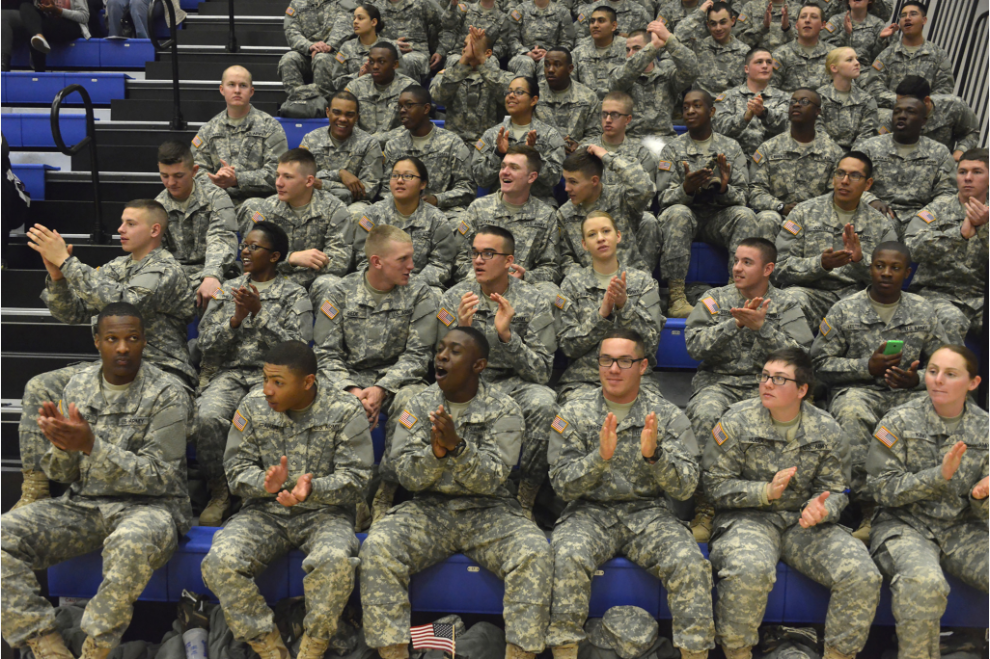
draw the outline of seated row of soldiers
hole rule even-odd
[[[622,554],[659,578],[668,592],[673,644],[684,659],[704,659],[717,642],[727,659],[749,659],[780,560],[830,589],[823,658],[852,659],[865,646],[879,598],[882,574],[890,579],[899,658],[936,657],[948,589],[943,569],[988,592],[988,415],[967,397],[980,384],[975,355],[962,345],[942,345],[926,354],[925,388],[885,414],[874,429],[865,460],[868,492],[878,503],[868,549],[840,524],[853,460],[841,423],[810,401],[815,374],[835,367],[827,356],[848,308],[861,307],[857,295],[835,305],[809,356],[800,346],[764,350],[757,367],[758,395],[729,407],[700,445],[685,414],[646,384],[651,350],[631,326],[612,325],[590,351],[599,379],[560,405],[548,426],[547,458],[552,488],[568,502],[549,540],[509,489],[509,474],[526,451],[530,432],[525,412],[487,372],[498,351],[519,343],[507,299],[495,293],[495,335],[462,316],[437,340],[434,383],[406,399],[386,453],[393,475],[413,496],[377,519],[360,547],[352,525],[373,471],[373,446],[365,403],[322,376],[319,356],[301,340],[278,341],[259,358],[261,384],[237,403],[227,435],[223,469],[243,505],[215,535],[201,566],[204,582],[218,598],[230,631],[264,659],[293,657],[254,578],[290,549],[302,549],[306,613],[295,654],[299,659],[322,659],[358,579],[365,641],[383,659],[409,659],[410,577],[460,551],[504,579],[505,659],[533,659],[549,645],[555,659],[578,659],[596,567]],[[134,603],[155,571],[169,560],[192,520],[185,474],[185,438],[195,413],[182,381],[143,358],[152,337],[140,310],[128,302],[110,302],[97,317],[95,340],[101,361],[80,368],[34,417],[46,444],[40,464],[49,476],[70,485],[64,497],[33,502],[1,516],[3,572],[0,576],[4,639],[15,647],[28,646],[38,659],[73,659],[33,572],[102,547],[104,579],[82,616],[82,659],[106,659],[128,628]],[[699,485],[716,508],[707,559],[668,501],[688,499]],[[884,243],[872,255],[878,271],[866,305],[886,305],[907,262],[898,243]],[[389,237],[385,250],[368,249],[372,268],[409,277],[411,242],[407,234],[376,230],[368,244]],[[890,383],[909,378],[918,384],[917,361],[905,374],[880,353],[876,358]],[[760,324],[764,304],[734,309],[729,323]],[[229,322],[232,330],[273,320],[237,311]],[[903,293],[891,326],[920,302]],[[251,293],[241,288],[236,308],[256,309]],[[618,285],[602,302],[623,302]],[[468,293],[458,314],[475,312]]]

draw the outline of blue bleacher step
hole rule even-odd
[[[25,188],[33,200],[45,200],[46,178],[46,171],[58,171],[61,169],[50,165],[38,164],[12,164],[12,171],[24,184]],[[4,129],[6,135],[6,129],[7,125],[5,122]]]
[[[0,76],[2,87],[0,91],[0,102],[5,105],[22,105],[41,104],[50,106],[56,94],[62,89],[70,85],[77,84],[83,86],[89,94],[94,105],[109,106],[112,99],[122,99],[126,97],[126,81],[133,78],[123,73],[88,73],[54,72],[39,73],[27,72],[3,72]],[[80,94],[74,93],[65,98],[64,106],[82,106],[82,98]]]
[[[11,149],[52,149],[56,147],[52,131],[50,113],[4,113],[3,118],[3,132]],[[59,124],[63,140],[68,147],[74,145],[86,136],[86,117],[82,114],[74,114],[62,113],[59,117]]]
[[[156,60],[154,47],[148,39],[110,39],[92,38],[51,45],[52,51],[47,55],[46,66],[50,69],[75,69],[98,70],[102,69],[121,70],[143,70],[147,62]],[[28,46],[24,44],[13,51],[12,66],[17,69],[30,69]]]
[[[688,353],[686,348],[685,333],[686,319],[678,318],[668,318],[662,331],[657,353],[657,367],[663,368],[696,369],[700,362],[692,358]]]

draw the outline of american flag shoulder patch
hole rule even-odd
[[[346,62],[346,58],[342,52],[338,51],[335,57],[336,61],[337,61],[342,64]]]
[[[881,126],[878,130],[879,135],[885,135],[890,133],[890,129],[885,126]]]
[[[702,300],[702,303],[711,315],[715,315],[719,313],[720,308],[717,302],[713,297],[710,296]]]
[[[286,14],[289,16],[294,16],[296,12],[294,8],[290,6],[286,9]]]
[[[332,321],[339,313],[339,309],[328,300],[324,300],[320,308],[321,312],[325,314]]]
[[[721,102],[725,100],[726,96],[723,92],[722,94],[717,95],[715,99],[715,102]]]
[[[577,18],[577,22],[582,23],[584,22],[585,18],[585,17],[584,13],[579,13],[579,14]]]
[[[562,435],[563,432],[569,424],[568,422],[558,415],[554,419],[551,425],[551,429]]]
[[[252,221],[255,223],[262,221],[266,220],[265,219],[264,215],[259,211],[255,211],[252,216]]]
[[[366,216],[368,215],[363,215],[358,223],[361,228],[368,232],[369,232],[375,227],[375,223],[371,219]]]
[[[828,323],[827,318],[823,318],[822,322],[820,324],[819,329],[819,333],[827,337],[832,329],[831,325]]]
[[[877,59],[873,62],[872,68],[873,68],[879,72],[883,71],[885,67],[884,63],[881,60]]]
[[[408,429],[412,429],[419,419],[413,415],[407,410],[403,410],[403,411],[398,420],[398,422]]]
[[[218,287],[211,296],[214,300],[219,300],[221,296],[225,294],[223,290],[221,290],[223,289]]]
[[[203,144],[204,143],[202,138],[197,134],[193,139],[192,141],[192,145],[197,148],[200,148]]]
[[[458,9],[463,13],[467,13],[468,9],[467,5],[463,3],[458,3]]]
[[[475,143],[475,148],[479,151],[483,151],[486,146],[485,142],[482,138],[478,138],[480,139]]]
[[[832,22],[831,20],[824,25],[824,29],[826,30],[830,33],[834,33],[836,27]]]
[[[562,295],[558,294],[555,299],[554,304],[555,307],[561,310],[566,306],[567,302],[567,298]]]
[[[518,22],[521,21],[522,16],[520,12],[517,10],[513,10],[509,13],[512,18],[512,19]]]
[[[232,421],[233,426],[239,431],[243,431],[247,424],[247,419],[237,410],[234,414]]]
[[[888,430],[886,427],[882,426],[874,433],[874,437],[887,447],[892,448],[897,442],[899,438]]]
[[[456,320],[455,316],[449,312],[446,308],[441,308],[437,315],[437,317],[446,327],[450,327],[452,323]]]
[[[658,166],[659,171],[670,171],[672,167],[672,163],[670,161],[660,160]]]
[[[932,223],[936,219],[934,215],[929,211],[927,210],[923,210],[919,212],[916,215],[928,224]]]
[[[460,221],[460,222],[457,228],[458,232],[462,235],[466,235],[467,231],[469,230],[469,226],[464,221]]]
[[[712,429],[712,433],[713,437],[718,445],[721,446],[729,438],[723,427],[721,422],[718,422],[716,426]]]
[[[787,220],[782,224],[783,228],[796,237],[801,230],[801,226],[797,223],[792,220]]]
[[[775,59],[773,59],[773,66],[774,70],[779,70],[780,66],[781,66],[779,61]]]
[[[743,22],[745,23],[748,19],[748,18],[744,13],[740,13],[737,18],[737,22]]]
[[[757,150],[752,157],[753,161],[758,164],[761,162],[764,156],[759,152],[761,151]]]

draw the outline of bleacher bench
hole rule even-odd
[[[65,43],[51,44],[51,50],[46,59],[46,66],[50,69],[80,69],[93,70],[104,69],[119,70],[124,69],[144,70],[147,62],[155,60],[155,50],[149,39],[112,39],[93,38],[79,39]],[[31,68],[27,44],[23,44],[14,50],[12,58],[12,67],[16,69]]]
[[[3,118],[3,132],[11,149],[52,149],[56,147],[51,127],[50,113],[4,113]],[[59,117],[59,124],[63,140],[67,146],[73,146],[86,136],[86,115],[62,113]]]
[[[58,92],[69,85],[78,84],[85,88],[95,106],[110,106],[112,99],[122,99],[126,97],[126,81],[133,78],[123,73],[88,73],[54,72],[39,73],[14,71],[0,73],[0,101],[4,105],[50,105]],[[77,92],[66,97],[64,104],[68,106],[82,106],[82,98]]]
[[[60,168],[49,165],[41,164],[13,164],[11,168],[13,172],[24,184],[26,190],[30,195],[33,200],[45,200],[45,173],[50,170],[59,172]],[[6,123],[4,123],[5,134],[6,136]]]

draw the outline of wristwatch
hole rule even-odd
[[[775,210],[778,214],[782,214],[782,212],[785,207],[785,203],[781,202],[782,203],[779,203],[775,209]]]
[[[454,457],[458,457],[462,454],[466,447],[465,441],[462,438],[458,445],[452,449],[447,451],[447,455]]]

